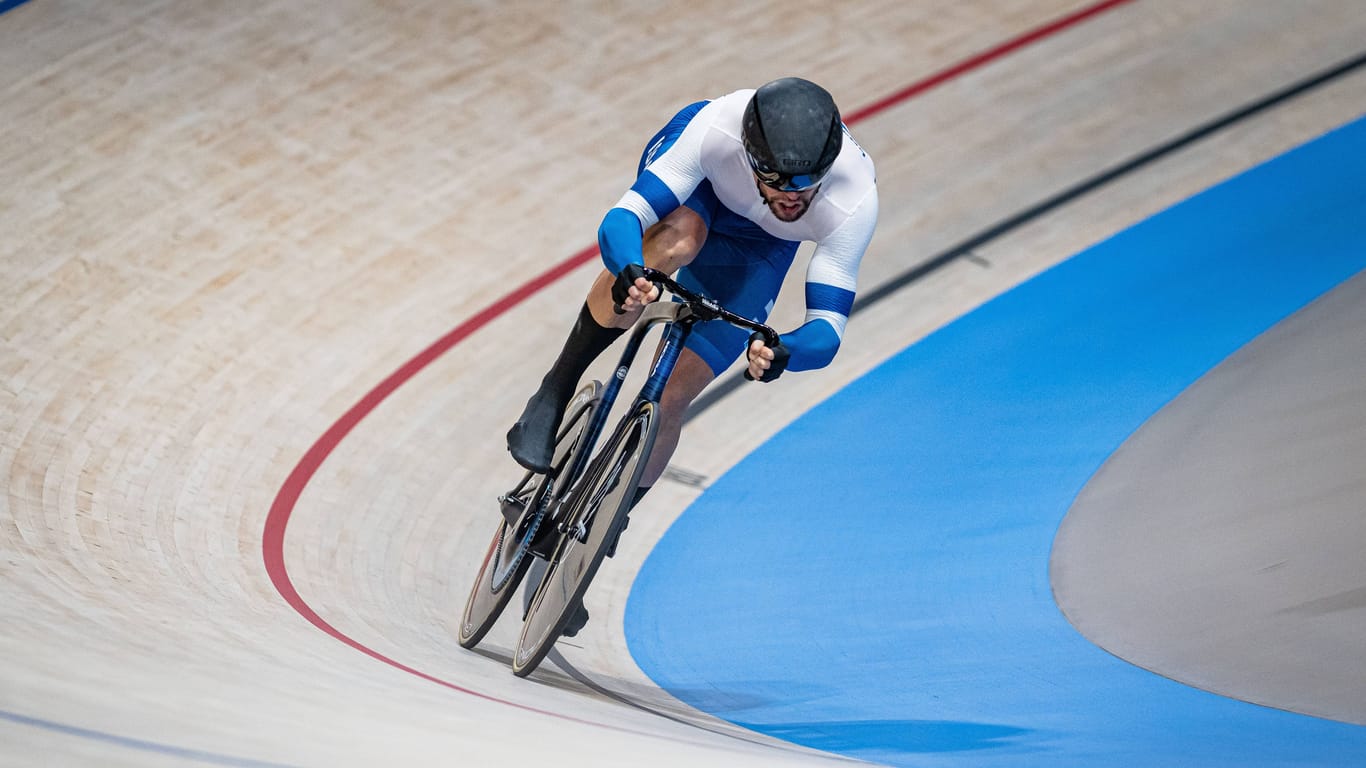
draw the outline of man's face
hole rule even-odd
[[[783,191],[767,186],[756,176],[756,185],[762,197],[776,218],[785,222],[792,222],[798,220],[807,212],[811,201],[819,188],[819,184],[801,191]]]

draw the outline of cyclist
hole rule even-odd
[[[597,277],[560,354],[506,437],[516,462],[533,471],[548,471],[561,415],[587,367],[635,321],[645,305],[658,299],[659,289],[643,277],[642,264],[672,275],[684,286],[711,297],[730,310],[760,322],[765,322],[801,241],[815,242],[806,277],[806,319],[774,348],[726,323],[704,323],[695,327],[661,398],[660,428],[633,504],[656,482],[676,447],[686,407],[743,352],[747,354],[747,377],[768,383],[784,372],[826,367],[839,347],[855,294],[857,269],[876,225],[878,208],[874,164],[844,127],[832,96],[820,86],[801,78],[785,78],[683,108],[650,140],[640,160],[635,182],[604,218],[597,233],[605,270]]]

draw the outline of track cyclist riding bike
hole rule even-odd
[[[637,503],[661,475],[677,445],[686,407],[744,351],[748,362],[746,377],[769,383],[785,371],[820,369],[831,362],[840,344],[855,295],[857,271],[876,224],[878,206],[874,164],[843,125],[832,95],[812,81],[785,78],[684,107],[650,140],[639,163],[636,181],[604,218],[597,234],[606,269],[597,277],[560,354],[507,435],[508,448],[517,463],[534,472],[550,471],[561,418],[588,366],[621,335],[660,294],[658,286],[645,278],[645,266],[676,277],[678,283],[758,323],[766,320],[801,241],[816,243],[806,274],[806,322],[773,345],[721,321],[699,324],[688,338],[660,401],[660,429],[631,503]],[[581,608],[564,632],[573,635],[587,622],[587,612]]]

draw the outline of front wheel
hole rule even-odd
[[[656,403],[642,402],[622,421],[603,450],[595,457],[583,479],[576,487],[564,523],[565,532],[530,603],[512,663],[513,673],[520,677],[528,676],[547,655],[580,603],[625,518],[649,456],[658,427]]]
[[[587,442],[585,433],[598,402],[601,385],[594,380],[579,390],[569,404],[557,440],[552,471],[544,476],[529,472],[502,501],[505,509],[521,510],[500,519],[467,600],[458,630],[458,643],[466,649],[474,648],[492,627],[525,576],[529,564],[528,547],[537,536],[541,524],[549,524],[546,511],[551,506],[559,488],[568,485],[569,478],[562,477]]]

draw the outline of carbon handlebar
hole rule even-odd
[[[715,300],[685,288],[663,272],[646,267],[644,277],[679,298],[701,321],[720,320],[735,326],[761,334],[767,346],[771,348],[779,346],[779,335],[772,328],[762,323],[751,320],[724,308]]]

